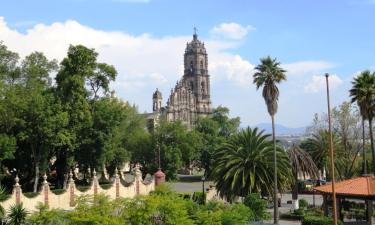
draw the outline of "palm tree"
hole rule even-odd
[[[305,141],[301,143],[300,147],[304,150],[310,154],[317,167],[321,173],[322,176],[324,176],[324,171],[329,172],[328,167],[328,163],[330,163],[328,155],[329,155],[329,141],[330,139],[328,130],[320,130],[317,134],[313,134],[312,136]],[[338,173],[341,171],[337,169],[341,162],[340,155],[340,141],[336,135],[333,135],[333,144],[335,150],[334,155],[335,153],[335,166]]]
[[[246,128],[233,136],[226,142],[219,147],[214,156],[215,160],[211,174],[211,178],[215,181],[217,190],[221,196],[231,201],[239,196],[244,197],[251,193],[260,193],[264,196],[271,196],[273,193],[273,154],[274,153],[273,142],[269,140],[270,135],[265,135],[256,128]],[[287,188],[291,182],[290,178],[291,174],[289,159],[285,151],[277,145],[276,151],[279,168],[278,173],[279,178],[277,181],[281,189]]]
[[[374,102],[375,94],[375,72],[373,73],[367,70],[360,73],[360,75],[355,78],[352,82],[353,87],[350,91],[351,102],[353,103],[356,102],[359,108],[362,119],[363,139],[363,153],[364,169],[364,173],[367,173],[366,156],[365,148],[364,121],[367,120],[369,121],[369,128],[371,147],[373,166],[374,166],[373,171],[375,174],[375,153],[373,135],[372,126],[372,122],[374,115],[375,106]]]
[[[27,214],[28,214],[27,210],[23,207],[22,202],[21,204],[17,204],[12,206],[11,207],[8,213],[10,214],[8,216],[9,220],[7,224],[12,225],[19,225],[24,223],[26,219]]]
[[[262,94],[266,104],[267,108],[272,120],[272,136],[274,144],[274,180],[274,223],[278,225],[278,215],[277,194],[278,190],[277,185],[277,167],[276,150],[275,127],[275,119],[274,117],[277,112],[278,106],[278,102],[279,92],[278,88],[276,84],[280,83],[281,81],[286,80],[285,71],[280,67],[280,63],[276,59],[273,59],[269,56],[261,59],[261,64],[255,67],[256,72],[253,76],[254,80],[253,81],[256,86],[257,90],[263,86],[263,90]]]
[[[292,198],[294,206],[294,209],[298,209],[298,176],[301,175],[305,176],[309,176],[314,179],[318,179],[319,177],[319,173],[318,169],[311,156],[305,151],[299,147],[294,145],[287,151],[292,168],[292,172],[294,177],[294,185],[292,193]]]

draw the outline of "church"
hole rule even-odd
[[[177,82],[174,88],[172,88],[166,106],[161,105],[163,101],[162,94],[157,88],[152,97],[153,107],[153,113],[148,114],[149,128],[155,127],[160,118],[164,118],[168,121],[180,121],[190,129],[193,128],[198,117],[203,116],[208,116],[211,112],[210,83],[210,77],[208,73],[208,62],[206,49],[204,43],[199,40],[196,32],[194,32],[193,39],[192,41],[187,43],[184,55],[184,73],[181,80]]]

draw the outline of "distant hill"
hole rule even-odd
[[[305,133],[306,127],[304,127],[292,128],[284,126],[285,125],[276,124],[276,134],[277,136],[282,135],[302,135]],[[258,127],[260,129],[264,130],[268,133],[272,133],[272,124],[270,123],[262,123],[258,124],[254,127]]]

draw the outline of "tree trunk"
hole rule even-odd
[[[34,180],[33,191],[34,193],[37,192],[38,188],[39,177],[40,173],[39,168],[40,158],[38,149],[35,145],[31,144],[32,152],[34,160],[34,170],[35,168],[34,175]]]
[[[38,185],[40,172],[39,169],[39,160],[35,162],[35,175],[34,182],[33,191],[34,193],[38,191]]]
[[[375,155],[374,142],[373,138],[372,123],[372,118],[370,118],[369,121],[369,126],[370,136],[371,150],[372,154],[373,168],[373,173],[375,173]]]
[[[365,122],[363,116],[362,119],[362,142],[363,158],[363,173],[366,174],[367,174],[367,166],[366,157],[365,142]]]
[[[277,175],[277,162],[276,147],[275,128],[274,115],[271,115],[272,121],[272,133],[274,148],[274,224],[278,224],[279,220],[278,209],[278,185],[277,180],[278,182]]]
[[[295,176],[295,182],[292,192],[292,206],[294,210],[295,210],[299,209],[298,194],[298,173],[297,173],[293,176]]]

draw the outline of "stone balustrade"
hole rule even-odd
[[[72,172],[70,172],[68,185],[66,191],[60,194],[56,194],[51,191],[45,174],[43,177],[44,181],[43,182],[41,191],[35,197],[29,198],[24,195],[20,185],[18,175],[15,179],[15,183],[12,194],[8,199],[0,203],[3,208],[7,211],[13,205],[22,203],[25,208],[30,212],[36,211],[36,206],[41,203],[46,204],[51,208],[56,208],[66,210],[72,210],[75,206],[75,199],[82,195],[90,195],[103,194],[109,196],[110,199],[123,198],[132,198],[138,195],[146,195],[155,189],[155,183],[154,178],[147,182],[143,181],[141,172],[137,166],[134,173],[134,181],[128,185],[124,185],[119,175],[117,168],[115,169],[114,181],[111,187],[105,189],[100,186],[98,180],[95,170],[93,172],[92,184],[88,190],[83,192],[76,188]]]

